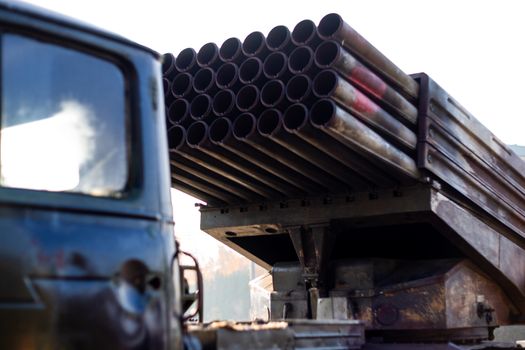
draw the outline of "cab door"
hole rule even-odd
[[[153,153],[162,150],[163,112],[151,87],[160,86],[158,64],[152,55],[106,37],[70,27],[10,14],[0,14],[0,349],[168,349],[173,328],[180,335],[180,327],[173,315],[175,300],[171,272],[171,258],[175,252],[169,202],[161,199],[169,193],[165,156]],[[171,337],[171,347],[177,347],[177,337]]]

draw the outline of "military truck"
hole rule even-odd
[[[0,185],[0,268],[3,279],[0,289],[0,342],[2,349],[237,349],[460,348],[456,343],[469,343],[461,348],[490,348],[493,344],[483,343],[498,325],[522,322],[524,307],[523,260],[520,212],[507,197],[516,193],[501,191],[503,206],[494,205],[487,191],[469,191],[480,182],[438,172],[450,164],[439,162],[450,151],[429,139],[418,150],[427,163],[399,172],[386,167],[371,154],[363,159],[363,172],[371,165],[385,183],[348,191],[308,192],[297,196],[226,201],[202,190],[203,177],[191,178],[197,189],[181,178],[172,156],[178,154],[177,137],[183,130],[167,126],[160,54],[126,39],[77,21],[17,2],[0,1],[2,115]],[[192,316],[184,311],[194,302],[202,304],[202,293],[192,288],[183,276],[194,271],[199,278],[198,263],[186,265],[174,239],[170,187],[184,187],[211,200],[202,210],[202,229],[273,271],[274,290],[269,307],[271,322],[194,324],[184,323],[200,314],[199,306]],[[425,95],[419,96],[419,117],[428,114],[427,122],[439,124],[423,132],[455,143],[434,115],[459,118],[463,123],[446,125],[474,131],[485,151],[478,155],[503,178],[483,177],[482,190],[488,181],[505,189],[512,176],[504,172],[522,166],[508,150],[482,128],[458,104],[424,74],[413,77]],[[471,147],[460,142],[456,156],[467,154]],[[185,161],[179,162],[189,170],[205,163]],[[328,101],[323,115],[338,107]],[[208,187],[221,196],[224,190]],[[210,180],[214,173],[203,173]]]

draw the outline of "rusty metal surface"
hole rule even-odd
[[[304,281],[302,277],[302,268],[298,262],[278,262],[272,267],[271,272],[272,280],[274,291],[280,291],[284,292],[295,291],[306,291],[306,287]]]
[[[509,232],[501,227],[501,223],[482,219],[480,213],[468,208],[445,196],[441,193],[435,193],[432,202],[432,211],[436,214],[438,219],[436,226],[459,247],[464,250],[466,255],[485,269],[492,277],[506,292],[512,299],[519,311],[514,311],[518,314],[525,315],[525,286],[523,282],[525,278],[525,271],[519,267],[525,259],[525,253],[523,249],[508,239]]]
[[[190,147],[185,143],[186,136],[186,132],[184,128],[178,126],[171,129],[172,141],[178,140],[174,146],[170,148],[170,152],[174,152],[182,157],[207,169],[212,173],[215,173],[220,175],[259,195],[261,200],[264,198],[266,189],[258,184],[244,174],[235,169],[204,153]]]
[[[509,316],[514,312],[512,302],[501,290],[497,284],[493,281],[484,273],[476,268],[469,262],[464,262],[462,266],[457,266],[446,274],[445,288],[447,291],[447,298],[446,302],[447,310],[447,326],[453,328],[466,328],[474,326],[482,327],[487,326],[504,325],[510,323]]]
[[[416,221],[429,223],[451,244],[460,248],[464,255],[484,268],[494,280],[512,299],[514,306],[508,312],[515,315],[524,314],[524,300],[525,292],[523,285],[525,274],[520,267],[525,258],[523,250],[505,236],[505,230],[501,231],[496,221],[488,222],[481,220],[478,212],[472,210],[436,189],[416,186],[412,189],[404,188],[402,193],[397,194],[390,191],[378,192],[376,197],[371,197],[369,193],[358,193],[353,196],[331,197],[329,201],[322,197],[306,202],[301,200],[270,203],[263,207],[252,205],[247,206],[244,212],[234,210],[222,213],[219,209],[201,208],[201,223],[202,229],[239,252],[268,266],[264,260],[266,255],[263,244],[259,250],[257,246],[243,245],[242,237],[266,236],[270,243],[272,235],[287,231],[289,227],[345,220],[380,227],[393,222],[401,225]],[[512,322],[517,322],[519,318],[513,317]],[[238,239],[232,239],[232,232]],[[292,254],[286,259],[294,259]],[[504,316],[498,316],[501,321]],[[273,229],[266,231],[269,226]],[[380,246],[376,248],[379,253]]]
[[[278,321],[290,319],[307,319],[309,314],[309,310],[308,295],[305,289],[304,291],[275,291],[270,294],[270,320],[274,321]]]
[[[209,129],[207,124],[203,122],[193,122],[187,130],[186,139],[186,144],[193,149],[201,152],[221,162],[243,174],[248,178],[253,178],[252,182],[258,189],[260,194],[268,198],[277,198],[281,197],[285,194],[293,196],[293,192],[289,192],[291,187],[286,183],[270,174],[263,168],[259,168],[225,149],[213,146],[209,138]]]
[[[428,169],[482,208],[498,220],[503,222],[523,238],[525,233],[525,163],[442,89],[425,74],[415,76],[422,82],[422,96],[420,100],[420,124],[419,137],[421,144],[418,151],[418,166]]]
[[[355,84],[376,101],[393,109],[401,116],[409,122],[413,124],[417,123],[418,112],[417,108],[375,74],[363,65],[348,52],[341,47],[341,45],[334,41],[325,41],[316,49],[315,56],[315,62],[321,69],[334,69],[346,79]]]
[[[413,262],[371,259],[367,260],[352,260],[340,262],[336,270],[336,281],[346,282],[336,284],[331,296],[348,297],[348,317],[363,320],[370,337],[379,337],[393,341],[422,341],[481,340],[490,338],[492,329],[499,324],[509,323],[509,307],[512,303],[500,288],[488,277],[469,261],[458,259],[417,261]],[[359,281],[356,285],[356,276]]]
[[[451,160],[442,153],[432,148],[421,147],[426,155],[424,167],[445,180],[448,186],[451,186],[472,201],[481,207],[484,211],[503,223],[512,230],[513,239],[518,241],[521,247],[524,245],[523,239],[525,236],[525,219],[521,214],[521,210],[517,210],[514,206],[501,199],[502,194],[495,191],[489,188],[468,173],[462,166],[457,164]]]
[[[313,82],[313,91],[316,96],[320,98],[328,98],[332,99],[372,129],[391,140],[405,149],[412,151],[416,149],[417,138],[415,133],[371,100],[349,83],[338,75],[332,70],[322,70],[315,78]]]
[[[415,99],[419,96],[419,88],[416,82],[409,76],[403,72],[363,37],[347,24],[338,14],[332,13],[322,18],[318,26],[318,33],[321,38],[335,40],[343,45],[343,46],[356,55],[366,64],[374,68],[375,72],[384,76],[411,97]]]
[[[430,343],[403,343],[399,344],[377,343],[368,343],[363,346],[362,350],[517,350],[516,344],[510,343],[505,343],[483,342],[480,344],[466,344],[450,342],[446,343]]]
[[[288,132],[296,135],[323,152],[328,156],[333,158],[342,164],[365,177],[374,183],[376,187],[394,187],[399,183],[391,175],[386,173],[385,170],[375,164],[365,157],[361,156],[357,153],[343,144],[327,135],[317,128],[314,128],[309,121],[309,115],[304,113],[304,105],[298,105],[297,108],[289,108],[284,116],[283,125]]]
[[[285,231],[286,227],[297,226],[348,219],[379,225],[394,222],[400,224],[429,219],[424,215],[430,211],[431,197],[431,189],[416,186],[412,188],[404,188],[402,192],[397,192],[390,190],[377,191],[372,194],[368,192],[360,192],[346,196],[322,196],[305,200],[288,200],[280,202],[269,202],[262,206],[256,203],[247,204],[242,211],[234,207],[229,210],[218,208],[205,207],[201,208],[201,229],[205,231],[220,241],[263,266],[269,268],[274,261],[264,261],[268,253],[263,242],[246,248],[231,239],[233,238],[252,237],[262,236],[263,240],[271,241],[272,236],[276,236]],[[292,261],[297,259],[292,245],[291,254],[281,242],[280,245],[270,244],[275,252],[283,251],[281,261]]]
[[[362,322],[353,320],[291,320],[287,322],[294,332],[295,348],[299,349],[312,348],[341,349],[360,349],[365,342],[364,326]]]
[[[188,115],[202,116],[203,123],[193,126],[189,146],[180,126],[170,128],[174,186],[209,199],[209,205],[201,208],[203,230],[252,260],[267,267],[277,262],[297,261],[302,264],[302,277],[306,290],[301,298],[276,289],[273,317],[293,317],[293,301],[301,300],[299,311],[309,317],[316,317],[318,301],[334,302],[327,287],[332,281],[322,267],[335,259],[379,257],[397,259],[470,259],[477,267],[462,266],[449,275],[437,274],[422,284],[413,279],[397,285],[389,294],[369,296],[365,288],[352,291],[354,297],[363,291],[361,310],[353,313],[384,332],[385,339],[408,339],[416,328],[421,339],[480,339],[489,337],[491,328],[497,324],[525,322],[525,274],[520,267],[525,263],[525,165],[444,91],[425,75],[408,76],[402,72],[335,14],[324,17],[314,35],[315,24],[307,20],[298,24],[292,34],[285,26],[278,26],[265,38],[259,31],[250,34],[242,45],[234,37],[222,46],[234,63],[223,65],[219,86],[231,88],[214,94],[211,113],[208,99],[192,112],[189,102],[166,100],[174,108],[167,111],[170,122],[190,129]],[[195,89],[188,90],[185,81],[191,78],[198,91],[201,85],[195,68],[191,68],[187,77],[180,72],[174,77],[177,94],[194,100]],[[353,284],[366,286],[369,266],[365,264],[349,275]],[[316,69],[312,64],[314,48],[317,67],[335,69],[319,73],[312,84],[311,79]],[[193,59],[190,49],[184,59],[191,66]],[[448,291],[460,289],[465,293],[460,297]],[[332,242],[335,249],[321,253]],[[389,286],[398,274],[393,270]],[[336,243],[326,237],[332,232]],[[296,48],[291,39],[304,46]],[[429,267],[427,260],[420,267]]]
[[[241,199],[225,191],[218,187],[212,182],[211,183],[203,180],[202,178],[198,177],[179,168],[179,169],[171,174],[173,180],[175,180],[180,183],[184,183],[193,188],[199,190],[199,191],[208,195],[212,198],[217,198],[223,203],[237,203],[241,202]]]
[[[210,138],[211,142],[230,151],[247,160],[261,167],[263,167],[268,171],[286,181],[293,187],[301,189],[305,193],[319,193],[323,190],[319,185],[309,180],[300,173],[293,169],[284,165],[273,158],[246,144],[236,139],[233,135],[231,121],[225,118],[220,118],[213,122],[210,128]]]
[[[202,327],[191,327],[190,332],[202,341],[204,350],[208,349],[221,350],[246,349],[345,349],[360,349],[364,342],[364,328],[361,322],[353,321],[320,321],[298,320],[289,320],[285,322],[251,323],[216,322]]]
[[[332,158],[326,156],[326,154],[297,136],[286,131],[283,126],[283,115],[276,109],[268,109],[260,115],[258,122],[257,127],[260,134],[270,139],[291,151],[308,162],[310,162],[324,169],[329,169],[332,174],[346,184],[347,188],[341,188],[339,192],[344,193],[360,188],[369,188],[373,187],[372,183],[367,181],[362,175],[352,170],[345,167]],[[287,109],[285,113],[293,113],[293,108],[301,108],[300,113],[308,114],[308,112],[304,106],[296,106]]]
[[[374,192],[359,192],[348,195],[337,195],[312,197],[307,201],[300,199],[291,199],[284,201],[267,202],[264,207],[256,203],[251,203],[246,206],[247,211],[243,212],[238,210],[225,211],[220,208],[211,208],[205,207],[201,208],[201,228],[206,231],[221,230],[235,227],[254,226],[253,234],[267,234],[255,229],[255,225],[272,224],[282,227],[316,223],[348,218],[363,219],[369,217],[378,217],[386,215],[397,215],[406,217],[399,223],[415,219],[405,214],[420,215],[420,220],[426,220],[423,214],[431,210],[432,189],[422,186],[406,187],[400,192],[385,189]],[[242,236],[242,231],[238,234]]]
[[[158,160],[153,160],[144,172],[153,183],[141,186],[141,194],[124,200],[100,199],[90,196],[67,196],[55,193],[18,190],[17,197],[26,203],[15,205],[8,198],[9,193],[4,188],[1,195],[3,205],[0,214],[0,228],[5,233],[0,240],[1,272],[3,280],[0,289],[0,349],[131,349],[148,348],[167,349],[167,332],[172,312],[173,291],[170,282],[173,275],[169,268],[169,257],[174,253],[173,228],[168,217],[163,217],[159,197],[164,172],[159,172]],[[152,209],[152,216],[125,211],[128,205],[132,208],[146,207]],[[146,129],[141,135],[146,140],[157,140],[163,136],[161,129],[158,134]],[[146,120],[161,118],[162,114],[150,112],[144,115]],[[148,69],[139,75],[150,76],[156,71]],[[105,204],[109,204],[110,211],[104,211]],[[177,323],[172,322],[172,328],[176,331]],[[114,249],[124,244],[126,249]],[[126,51],[119,47],[120,55]],[[172,211],[169,205],[165,213]],[[146,143],[152,147],[156,142]],[[131,56],[137,53],[127,52]]]
[[[336,105],[330,100],[325,99],[319,101],[312,107],[310,119],[313,125],[326,133],[347,145],[359,153],[380,159],[387,165],[398,172],[413,179],[417,179],[420,175],[414,160],[406,154],[395,147],[379,135],[370,129],[359,120]]]
[[[211,173],[201,166],[176,155],[172,155],[170,162],[172,166],[172,174],[178,173],[179,169],[191,174],[209,183],[213,184],[246,201],[255,201],[261,198],[248,190],[242,189],[230,180],[218,174]]]
[[[304,160],[280,145],[264,137],[257,132],[256,127],[256,119],[253,115],[245,113],[238,117],[235,121],[233,127],[233,131],[235,138],[246,143],[280,162],[284,165],[291,167],[295,169],[319,185],[331,191],[337,191],[344,186],[343,183],[334,177],[327,171],[310,163],[304,162]]]
[[[230,322],[216,322],[211,324],[202,326],[192,326],[189,331],[191,335],[195,336],[200,341],[203,350],[226,350],[249,349],[285,349],[290,348],[293,343],[293,332],[287,328],[285,324],[278,323],[274,324],[270,323],[266,325],[254,324],[253,325]]]
[[[214,203],[239,204],[238,193],[253,192],[262,200],[302,198],[323,194],[339,194],[397,186],[401,184],[413,183],[417,176],[411,166],[416,137],[405,124],[403,114],[411,113],[404,104],[406,100],[390,92],[385,84],[377,84],[381,81],[368,75],[351,74],[355,81],[363,83],[355,88],[337,89],[338,93],[330,96],[367,124],[358,133],[365,132],[370,142],[362,147],[343,136],[305,129],[297,130],[295,126],[281,128],[275,133],[266,133],[264,138],[255,132],[243,130],[262,116],[269,114],[268,109],[275,109],[283,115],[291,104],[301,102],[309,109],[319,100],[311,80],[319,69],[315,63],[315,49],[322,41],[313,21],[306,20],[297,24],[292,33],[284,26],[276,26],[266,37],[260,32],[251,32],[242,43],[235,37],[225,40],[219,49],[213,42],[203,45],[197,54],[191,47],[177,55],[172,68],[170,59],[173,55],[167,57],[165,67],[165,85],[172,93],[166,96],[167,117],[172,129],[168,133],[173,157],[184,158],[186,164],[193,161],[200,167],[198,174],[184,170],[174,173],[173,184],[176,188],[190,190],[194,194],[204,194],[199,199],[212,199]],[[214,142],[206,136],[191,148],[186,145],[172,146],[179,143],[177,125],[189,130],[192,121],[202,121],[210,127],[219,116],[228,118],[238,133],[249,132],[235,141],[230,137],[227,142]],[[386,89],[381,96],[399,108],[382,108],[367,98],[363,93],[367,82],[379,97],[379,90]],[[213,184],[209,180],[218,176],[229,184],[226,188],[223,181]],[[395,169],[401,169],[409,163],[409,170],[389,172],[393,164]],[[248,201],[245,194],[239,200],[245,203],[253,201],[253,195]],[[375,131],[386,140],[371,137]],[[251,122],[241,113],[252,113]],[[300,116],[290,112],[289,121]],[[236,193],[233,197],[227,195],[233,187]],[[350,84],[340,77],[341,86]],[[305,107],[295,106],[290,110],[299,110]],[[363,71],[371,71],[360,64]],[[379,145],[380,150],[369,151]]]

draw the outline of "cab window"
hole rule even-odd
[[[1,186],[37,190],[74,192],[98,196],[117,196],[123,192],[128,180],[128,158],[127,153],[125,79],[119,67],[110,61],[76,50],[14,34],[4,34],[1,39],[1,95],[0,166],[0,182]]]

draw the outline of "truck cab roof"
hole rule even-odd
[[[8,0],[0,0],[0,9],[4,9],[33,17],[42,20],[66,26],[75,29],[87,32],[119,42],[128,45],[135,47],[153,54],[156,58],[160,57],[159,53],[145,46],[139,44],[122,36],[68,16],[28,3],[22,1]]]

